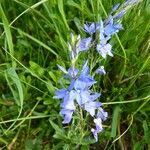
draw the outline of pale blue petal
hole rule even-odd
[[[73,90],[71,91],[67,94],[65,95],[63,103],[61,103],[61,107],[65,109],[74,110],[75,110],[74,99],[75,101],[76,96],[76,92]]]
[[[104,45],[98,44],[96,48],[100,55],[104,58],[106,58],[107,54],[108,55],[112,57],[113,57],[113,55],[111,51],[112,47],[108,42],[106,45]]]
[[[88,61],[86,61],[83,66],[82,69],[80,76],[87,76],[89,74],[89,70],[90,72],[88,65],[87,67]]]
[[[120,4],[119,2],[118,5],[117,3],[114,7],[113,5],[112,12],[113,12],[117,10],[119,8]]]
[[[66,74],[68,74],[67,70],[63,67],[59,65],[57,65],[60,70]]]
[[[91,129],[92,133],[93,133],[94,137],[96,140],[97,143],[98,139],[98,133],[102,131],[103,130],[102,125],[102,120],[100,118],[96,118],[95,120],[94,118],[94,122],[96,127],[95,129]]]
[[[84,24],[84,31],[90,34],[91,34],[95,33],[98,28],[99,28],[99,24],[97,23],[93,23],[89,24]]]
[[[77,77],[75,76],[77,75],[79,70],[73,67],[71,67],[68,69],[68,73],[71,77],[75,78],[73,77]]]
[[[107,51],[103,48],[105,47],[100,44],[97,44],[96,49],[100,55],[104,58],[106,58],[107,55]]]
[[[96,83],[96,82],[92,77],[88,76],[83,76],[79,78],[75,81],[74,87],[76,90],[80,90],[89,89],[92,85]]]
[[[84,77],[78,78],[87,84],[87,87],[89,87],[96,83],[96,82],[93,77],[87,76]]]
[[[95,93],[90,95],[90,101],[94,101],[95,100],[99,97],[100,97],[101,94],[96,92]]]
[[[97,70],[96,68],[96,73],[101,75],[105,75],[106,73],[105,69],[104,71],[104,66],[100,66]]]
[[[90,93],[87,91],[82,91],[80,92],[81,100],[81,105],[82,105],[90,101]]]
[[[101,106],[101,103],[99,102],[92,102],[94,101],[86,103],[85,102],[84,109],[88,112],[89,112],[91,116],[94,116],[95,114],[95,110]]]
[[[70,81],[70,84],[68,88],[69,91],[73,90],[75,81],[77,80],[73,79]]]
[[[82,105],[90,101],[90,93],[87,91],[82,91],[78,90],[76,96],[76,100],[79,106],[82,107]]]
[[[70,123],[70,122],[72,118],[72,116],[74,111],[73,110],[69,110],[63,109],[60,111],[60,114],[64,117],[64,121],[61,123],[65,124]]]
[[[60,90],[56,90],[56,93],[55,94],[57,95],[52,98],[59,99],[66,97],[65,96],[68,92],[66,89],[62,89]]]
[[[89,49],[92,39],[90,36],[89,38],[85,38],[80,41],[78,49],[80,50],[78,51],[84,51]]]
[[[75,91],[76,90],[82,90],[86,89],[87,85],[86,82],[81,81],[83,80],[77,79],[74,84]]]
[[[97,118],[100,118],[104,121],[107,119],[108,115],[107,111],[106,113],[101,107],[98,109],[97,116]]]
[[[76,93],[76,100],[79,105],[80,106],[81,106],[82,98],[81,100],[80,90],[77,90]]]

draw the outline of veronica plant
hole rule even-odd
[[[97,51],[102,57],[102,59],[106,59],[107,54],[113,58],[112,46],[109,42],[112,36],[122,30],[123,28],[120,20],[131,6],[138,2],[134,0],[127,0],[124,4],[120,5],[120,4],[115,5],[105,21],[100,18],[99,22],[93,22],[90,24],[86,23],[83,28],[83,31],[87,33],[89,37],[83,38],[79,35],[77,37],[71,33],[71,43],[68,43],[68,47],[70,52],[70,56],[71,64],[70,68],[67,70],[63,67],[58,65],[58,68],[65,74],[65,78],[69,80],[70,85],[66,88],[61,89],[56,91],[55,99],[62,99],[60,114],[62,115],[64,119],[62,123],[67,124],[71,122],[73,114],[78,111],[78,107],[84,111],[86,111],[92,117],[95,124],[95,128],[91,128],[91,132],[92,132],[94,137],[98,142],[98,133],[103,131],[102,122],[106,120],[108,116],[108,113],[104,111],[102,107],[102,103],[97,100],[101,94],[93,91],[92,88],[96,83],[95,79],[90,75],[90,69],[88,65],[88,61],[84,62],[81,69],[76,68],[76,63],[80,53],[86,51],[94,45]],[[104,69],[104,65],[96,69],[96,73],[101,75],[105,75],[106,71]],[[98,36],[98,40],[94,39],[93,36],[94,32]]]
[[[97,142],[98,138],[97,134],[102,131],[102,121],[106,120],[107,116],[107,112],[105,112],[102,108],[102,103],[95,101],[100,97],[100,93],[94,92],[90,89],[96,82],[92,76],[90,76],[89,71],[90,73],[90,69],[88,66],[88,61],[86,61],[83,65],[81,70],[75,68],[75,63],[78,57],[80,51],[82,51],[89,48],[89,44],[91,40],[90,38],[85,38],[87,39],[80,40],[80,36],[77,37],[78,41],[79,42],[75,42],[77,46],[69,44],[70,53],[70,57],[72,61],[72,66],[67,70],[63,67],[58,65],[59,69],[66,75],[65,77],[70,80],[70,84],[67,88],[61,89],[56,91],[56,96],[54,96],[54,98],[59,99],[63,99],[63,101],[61,104],[61,109],[60,113],[64,118],[63,124],[67,124],[71,122],[72,116],[75,111],[78,111],[75,106],[79,107],[89,113],[91,117],[93,117],[95,125],[95,130],[93,127],[91,130]],[[101,69],[97,70],[97,73],[104,74],[105,74],[104,68],[102,66]],[[73,35],[72,36],[74,39]]]

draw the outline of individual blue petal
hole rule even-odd
[[[81,106],[86,103],[90,101],[90,93],[88,91],[80,90],[82,91],[78,91],[79,95],[79,97],[77,97],[77,103]],[[78,98],[79,98],[79,99],[78,100]]]
[[[96,82],[93,77],[89,76],[83,76],[79,78],[80,81],[81,79],[81,81],[86,83],[87,88],[91,87],[92,85],[96,83]]]
[[[55,95],[57,95],[52,98],[59,99],[64,98],[67,93],[68,93],[67,89],[63,89],[59,90],[56,90],[56,91]]]
[[[79,70],[73,67],[70,67],[68,70],[68,74],[73,78],[77,76],[75,75],[77,75]]]
[[[105,69],[104,71],[104,66],[100,66],[97,70],[96,68],[96,73],[101,75],[105,75],[106,73]]]
[[[93,133],[94,137],[96,140],[97,143],[98,139],[98,133],[102,131],[103,130],[102,125],[102,120],[100,118],[96,118],[95,120],[94,118],[94,122],[96,127],[94,130],[92,127],[91,132]]]
[[[75,81],[77,80],[73,79],[70,81],[70,84],[68,88],[69,91],[73,90]]]
[[[88,102],[84,104],[84,109],[88,112],[89,112],[92,117],[95,115],[95,110],[102,105],[101,104],[100,102],[95,102],[91,101],[93,102]]]
[[[81,71],[80,76],[87,76],[88,75],[90,70],[88,66],[87,67],[88,61],[86,61],[83,66]]]
[[[106,58],[107,55],[107,51],[105,50],[103,45],[99,44],[97,44],[96,49],[100,55],[104,58]]]
[[[64,117],[64,121],[61,123],[66,124],[71,122],[69,121],[71,121],[74,110],[72,110],[62,109],[60,112],[60,114]]]
[[[82,90],[86,89],[87,85],[86,83],[79,79],[77,79],[74,84],[75,91],[76,90]]]
[[[84,24],[84,31],[90,34],[91,34],[95,33],[98,28],[99,28],[99,24],[97,23],[93,23],[89,24]]]
[[[108,42],[107,44],[103,45],[99,44],[98,43],[96,48],[100,55],[104,58],[106,58],[107,54],[108,55],[112,57],[113,57],[113,55],[111,51],[112,47]]]
[[[115,6],[113,6],[112,10],[111,14],[112,13],[118,9],[120,5],[120,3],[116,4]]]
[[[80,90],[89,89],[92,85],[96,83],[96,82],[92,77],[88,76],[84,76],[80,77],[75,81],[74,86],[75,90]]]
[[[90,36],[89,38],[85,38],[80,41],[78,48],[79,50],[77,51],[84,51],[89,49],[92,39]]]
[[[103,35],[105,34],[104,29],[104,24],[102,20],[100,20],[100,43],[101,45],[105,45],[111,37],[109,36]]]
[[[100,118],[104,121],[107,119],[108,115],[107,111],[106,113],[101,107],[98,109],[97,116],[97,118]]]
[[[101,94],[96,92],[94,94],[93,92],[90,96],[90,101],[93,101],[100,97]]]
[[[113,34],[118,32],[119,30],[118,29],[113,26],[115,25],[108,24],[105,28],[105,34],[108,36],[114,35]]]
[[[103,46],[107,44],[109,39],[112,37],[108,36],[104,36],[103,34],[100,34],[100,45],[104,45]]]
[[[115,24],[114,25],[114,29],[115,27],[118,31],[117,32],[122,29],[123,29],[123,28],[122,24],[118,23],[117,23]]]
[[[63,67],[59,65],[57,65],[60,70],[66,74],[68,74],[67,70]]]
[[[61,107],[65,109],[74,110],[75,110],[74,99],[75,101],[76,95],[76,94],[74,90],[73,90],[69,92],[65,95],[63,103],[61,103]]]
[[[107,21],[107,25],[105,27],[104,31],[106,36],[110,36],[118,32],[120,32],[118,31],[122,29],[122,25],[118,23],[114,23],[113,16],[110,16],[108,20]]]

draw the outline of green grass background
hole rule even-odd
[[[60,101],[52,99],[56,88],[63,88],[59,82],[62,75],[55,64],[60,64],[68,68],[70,64],[69,60],[67,42],[69,41],[71,32],[85,36],[81,27],[86,21],[91,22],[99,20],[100,17],[105,19],[107,14],[111,11],[112,6],[119,2],[122,4],[123,0],[43,0],[1,0],[0,3],[0,149],[17,150],[57,150],[61,149],[68,150],[77,149],[86,150],[90,149],[101,150],[150,150],[150,73],[150,0],[144,0],[136,6],[128,11],[122,20],[124,30],[119,32],[118,36],[114,36],[111,42],[113,46],[114,58],[108,58],[105,64],[105,68],[108,74],[104,77],[98,78],[98,83],[95,88],[103,93],[100,100],[104,105],[104,109],[108,112],[109,117],[104,124],[104,132],[99,134],[99,142],[93,143],[89,140],[78,143],[77,139],[78,135],[71,127],[67,132],[62,126],[62,119],[59,114],[59,107]],[[95,51],[92,56],[93,64],[97,54]]]

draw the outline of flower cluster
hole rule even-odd
[[[113,35],[117,33],[121,30],[123,29],[120,19],[125,15],[128,9],[139,2],[141,0],[126,0],[126,2],[121,5],[120,4],[116,4],[112,9],[112,10],[106,20],[102,21],[101,19],[99,22],[93,22],[90,24],[86,23],[85,25],[84,23],[84,28],[83,30],[90,35],[90,37],[80,40],[80,44],[78,44],[83,46],[78,48],[80,48],[80,51],[87,50],[89,50],[88,49],[92,42],[94,42],[94,39],[92,39],[94,33],[99,33],[99,39],[97,44],[96,45],[96,49],[100,55],[104,58],[108,55],[112,57],[113,57],[112,50],[112,46],[109,42],[109,41]]]
[[[66,75],[65,77],[69,79],[70,83],[68,87],[68,88],[61,89],[56,91],[56,96],[55,94],[54,98],[59,99],[63,99],[63,102],[61,104],[61,109],[60,113],[64,118],[63,123],[65,124],[70,123],[73,113],[77,110],[76,106],[78,106],[82,109],[88,112],[93,119],[95,124],[95,128],[92,128],[91,131],[93,134],[97,142],[98,140],[98,133],[102,131],[103,130],[102,123],[102,122],[106,120],[108,116],[108,113],[104,111],[102,107],[102,103],[96,100],[100,97],[100,93],[94,92],[91,89],[92,87],[96,82],[93,77],[89,74],[90,69],[88,66],[88,61],[85,62],[81,70],[75,68],[75,64],[80,52],[87,51],[93,44],[97,51],[105,60],[107,55],[113,57],[112,49],[112,45],[109,42],[112,36],[117,33],[123,28],[121,23],[120,20],[124,15],[127,11],[127,8],[137,3],[137,1],[135,0],[127,0],[124,4],[120,5],[120,4],[115,5],[112,9],[112,10],[107,19],[103,21],[102,22],[101,18],[99,22],[94,22],[90,24],[86,23],[84,26],[83,30],[90,36],[82,39],[79,34],[79,36],[75,37],[72,33],[71,36],[71,43],[68,43],[69,51],[70,51],[71,67],[67,70],[63,67],[58,65],[58,68]],[[96,69],[96,73],[101,75],[105,75],[106,71],[104,70],[104,66],[100,66],[100,67]],[[95,40],[93,35],[95,32],[98,36],[98,40]]]
[[[60,114],[65,117],[63,123],[65,124],[70,122],[72,118],[72,116],[75,110],[76,110],[75,103],[79,106],[84,110],[88,112],[91,116],[95,118],[94,121],[96,125],[96,129],[92,129],[93,134],[97,141],[97,135],[101,130],[102,132],[102,124],[101,122],[107,118],[107,112],[106,112],[101,108],[102,104],[99,102],[95,100],[99,97],[100,97],[100,93],[94,92],[93,92],[90,90],[91,86],[95,84],[96,82],[93,77],[92,78],[89,74],[89,68],[87,65],[87,61],[83,66],[81,71],[73,67],[72,67],[67,70],[64,68],[60,66],[58,66],[62,72],[63,71],[66,75],[67,73],[68,78],[70,78],[70,84],[68,88],[66,89],[57,90],[56,92],[56,96],[54,96],[54,98],[59,99],[63,99],[63,101],[61,105],[61,109]],[[103,71],[101,71],[101,73],[102,75]]]

